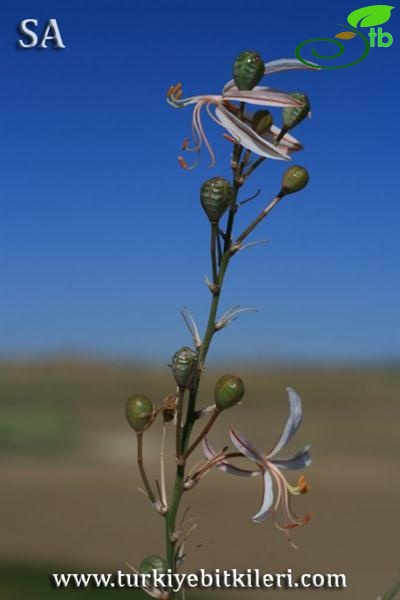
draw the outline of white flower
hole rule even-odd
[[[281,505],[284,519],[283,524],[279,524],[275,519],[275,525],[289,536],[289,530],[306,523],[311,519],[311,513],[299,518],[293,513],[290,503],[290,496],[306,493],[309,488],[305,478],[302,474],[295,486],[290,485],[280,470],[293,470],[302,469],[310,465],[311,459],[308,445],[292,456],[285,458],[278,457],[279,453],[290,440],[299,428],[302,418],[302,412],[301,399],[293,389],[287,388],[290,406],[290,414],[279,440],[270,452],[264,453],[257,449],[247,437],[230,428],[230,439],[239,452],[222,455],[214,451],[206,439],[203,444],[204,454],[212,465],[227,473],[240,476],[250,477],[262,474],[263,478],[263,495],[261,507],[252,518],[253,522],[259,523],[264,520],[271,507],[276,512]],[[257,470],[246,470],[238,467],[225,459],[244,456],[257,465]],[[276,490],[276,499],[274,495],[274,483]]]
[[[262,157],[284,160],[290,160],[290,153],[301,148],[299,143],[293,136],[287,134],[278,147],[274,144],[281,130],[273,125],[267,133],[259,135],[251,128],[251,115],[245,114],[242,121],[239,117],[239,108],[231,102],[245,102],[253,105],[275,107],[297,107],[302,106],[301,102],[290,94],[267,87],[257,86],[253,89],[248,91],[239,90],[232,79],[224,87],[221,95],[199,95],[182,99],[182,87],[180,83],[170,87],[167,93],[167,100],[174,108],[183,108],[190,105],[194,105],[192,120],[192,127],[193,147],[186,138],[182,149],[199,153],[203,143],[208,150],[211,160],[211,166],[215,165],[215,156],[204,130],[201,118],[201,112],[204,106],[210,118],[227,130],[234,140],[245,148]],[[265,63],[265,75],[287,70],[298,69],[318,70],[317,66],[313,67],[304,64],[296,59],[281,59]],[[179,160],[182,167],[187,168],[192,168],[197,165],[198,160],[190,167],[180,155]]]

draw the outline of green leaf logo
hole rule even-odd
[[[355,10],[350,13],[347,19],[350,25],[354,27],[360,26],[361,27],[374,27],[386,23],[390,19],[391,11],[395,6],[383,5],[372,5]]]

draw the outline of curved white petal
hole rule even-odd
[[[261,507],[257,513],[252,517],[252,522],[259,523],[264,520],[266,516],[268,511],[272,505],[274,500],[272,479],[270,474],[266,469],[263,474],[263,498]]]
[[[322,69],[315,63],[310,63],[315,65],[311,66],[305,64],[297,59],[291,59],[285,58],[283,59],[278,59],[271,61],[265,63],[265,75],[268,75],[289,70],[306,70],[319,71]]]
[[[285,58],[283,59],[278,59],[271,61],[265,63],[264,68],[264,74],[268,75],[289,70],[307,70],[318,71],[322,69],[318,65],[314,63],[314,66],[310,66],[303,63],[297,59],[289,59]],[[229,90],[236,87],[234,80],[232,79],[226,83],[223,89],[224,93]]]
[[[232,443],[236,447],[238,451],[251,460],[258,464],[265,465],[265,460],[264,455],[254,445],[242,434],[236,431],[232,428],[229,428],[229,433]]]
[[[233,465],[223,459],[220,460],[213,465],[220,470],[226,473],[238,476],[247,477],[253,477],[259,475],[261,471],[259,470],[249,470],[240,468]],[[203,441],[203,451],[206,457],[211,460],[217,456],[217,454],[213,448],[210,445],[206,437]]]
[[[198,95],[186,98],[172,101],[177,108],[182,108],[194,104],[196,105],[200,103],[215,102],[219,102],[224,98],[220,95],[211,94],[207,95]]]
[[[269,142],[258,135],[247,125],[230,112],[224,107],[221,105],[216,107],[215,111],[216,117],[221,125],[243,146],[257,155],[274,159],[286,160],[290,160],[290,158],[284,150],[280,150]]]
[[[287,458],[283,458],[271,459],[270,462],[274,465],[280,469],[294,469],[292,470],[302,469],[309,466],[312,461],[309,450],[311,446],[307,445],[301,450],[292,456]]]
[[[269,459],[277,455],[293,436],[299,427],[302,419],[302,405],[300,396],[291,388],[286,388],[288,393],[290,408],[290,414],[281,436],[275,446],[268,455],[267,459]]]
[[[256,87],[249,91],[241,91],[236,89],[224,91],[223,98],[227,100],[246,102],[250,104],[275,107],[297,107],[303,105],[298,100],[288,93],[273,89],[274,88],[256,86]]]

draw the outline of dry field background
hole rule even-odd
[[[205,478],[196,491],[187,493],[186,502],[199,525],[192,544],[205,544],[190,555],[184,567],[185,572],[203,568],[259,568],[266,572],[284,572],[289,566],[295,572],[337,572],[347,574],[348,590],[303,592],[275,591],[231,593],[232,597],[301,597],[373,600],[391,583],[400,565],[399,519],[400,495],[399,467],[400,373],[394,368],[299,368],[239,365],[234,371],[245,379],[247,390],[244,404],[224,414],[211,436],[214,447],[227,444],[227,426],[231,424],[250,435],[260,447],[271,447],[287,417],[286,385],[294,387],[304,399],[304,422],[291,446],[294,450],[311,441],[314,461],[307,474],[312,491],[296,501],[298,511],[316,513],[311,523],[293,534],[301,549],[295,552],[269,520],[256,526],[250,520],[260,501],[261,481],[237,479],[215,471]],[[140,485],[135,466],[135,439],[122,414],[126,397],[135,392],[144,392],[156,401],[174,389],[169,371],[140,366],[62,359],[43,363],[2,362],[0,368],[1,531],[0,542],[0,597],[6,600],[35,600],[67,596],[69,592],[53,591],[46,574],[55,570],[110,572],[116,569],[125,570],[127,561],[137,565],[146,553],[163,553],[162,523],[136,488]],[[158,425],[145,438],[147,468],[158,477]],[[211,402],[214,379],[225,372],[224,367],[205,373],[201,397],[203,404]],[[92,598],[92,591],[72,593]],[[224,595],[212,591],[206,598]],[[113,599],[113,592],[102,593]]]

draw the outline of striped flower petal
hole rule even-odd
[[[256,86],[255,88],[249,91],[230,90],[223,93],[223,99],[227,100],[245,102],[255,105],[278,107],[297,107],[302,106],[302,103],[297,100],[291,95],[287,93],[267,87]]]
[[[302,144],[295,137],[288,133],[286,133],[284,138],[279,142],[279,149],[286,154],[292,152],[298,151],[303,149]],[[269,130],[261,134],[260,137],[270,143],[270,144],[274,145],[277,138],[281,131],[279,127],[272,125]],[[253,112],[245,111],[243,117],[246,124],[251,128],[254,115]]]
[[[305,477],[301,475],[296,485],[291,485],[280,470],[293,469],[303,469],[311,464],[311,458],[308,445],[293,455],[286,458],[273,458],[291,438],[297,430],[301,422],[302,414],[301,400],[297,393],[291,388],[287,388],[290,406],[290,414],[283,431],[276,445],[269,455],[265,455],[246,437],[232,428],[229,429],[231,441],[240,454],[256,464],[259,472],[263,473],[263,493],[261,506],[251,520],[255,523],[259,523],[265,519],[270,508],[274,505],[274,513],[281,507],[283,512],[283,526],[275,521],[276,526],[285,533],[290,541],[290,530],[306,523],[310,520],[310,515],[306,515],[302,518],[297,517],[290,507],[290,495],[296,496],[307,492],[309,487]],[[204,453],[208,460],[207,468],[214,466],[223,471],[237,475],[254,476],[257,472],[239,469],[228,462],[222,452],[216,453],[206,439],[203,443]],[[274,496],[274,485],[276,493],[276,500]]]
[[[263,474],[263,497],[262,504],[258,512],[251,518],[254,523],[259,523],[265,519],[268,511],[271,507],[274,501],[273,487],[272,480],[270,473],[266,469]]]
[[[315,63],[314,66],[310,66],[303,63],[297,59],[277,59],[272,61],[266,62],[264,66],[264,74],[267,75],[273,74],[290,70],[307,70],[318,71],[322,69]],[[233,79],[228,82],[224,85],[223,92],[224,92],[233,88],[234,86],[237,90],[234,80]]]
[[[302,144],[293,136],[288,133],[286,133],[284,138],[279,142],[279,149],[286,152],[293,152],[298,151],[303,149]],[[278,126],[272,125],[269,131],[265,132],[261,137],[267,141],[273,143],[279,134],[281,130]]]
[[[286,445],[296,432],[300,425],[302,418],[302,406],[301,399],[297,393],[291,388],[286,388],[288,393],[290,408],[290,414],[281,436],[276,444],[267,457],[268,459],[272,458],[278,454],[282,448]]]
[[[254,132],[247,124],[243,122],[230,112],[224,106],[220,105],[215,108],[215,115],[218,121],[242,146],[260,156],[267,157],[272,159],[291,160],[285,151],[279,149],[269,142]]]
[[[231,464],[227,461],[222,459],[214,464],[215,467],[224,472],[230,474],[238,476],[247,477],[251,477],[258,476],[261,471],[259,470],[249,470],[240,468],[235,466]],[[203,441],[203,451],[206,458],[210,460],[214,459],[218,455],[215,451],[211,446],[206,437]]]
[[[290,70],[304,70],[319,71],[322,69],[316,63],[312,66],[307,65],[297,59],[291,59],[286,58],[282,59],[278,59],[271,61],[265,63],[265,69],[264,74],[269,75]]]
[[[265,460],[263,455],[261,451],[256,448],[244,435],[238,432],[232,428],[229,428],[229,433],[231,440],[233,444],[238,450],[238,451],[251,460],[261,465],[265,465]]]
[[[310,446],[308,445],[294,455],[287,458],[275,459],[271,459],[270,462],[280,469],[290,469],[295,470],[302,469],[309,466],[312,461],[309,450]]]

